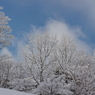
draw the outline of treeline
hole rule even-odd
[[[6,88],[13,89],[21,91],[35,93],[39,95],[90,95],[88,94],[93,95],[95,94],[95,54],[88,54],[79,49],[71,38],[65,35],[63,35],[61,40],[59,41],[58,42],[57,37],[52,35],[52,36],[48,33],[37,33],[35,34],[30,34],[29,40],[29,44],[26,45],[25,49],[23,49],[23,57],[24,57],[21,63],[17,63],[12,61],[9,56],[1,56],[0,67],[0,86]]]

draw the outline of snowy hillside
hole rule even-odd
[[[0,88],[0,95],[37,95],[35,94],[30,94],[22,92],[20,92],[12,90]]]

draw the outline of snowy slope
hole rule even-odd
[[[12,90],[0,88],[0,95],[37,95],[35,94],[30,94],[22,92],[20,92]]]

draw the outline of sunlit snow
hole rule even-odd
[[[0,95],[37,95],[35,94],[30,94],[22,92],[12,90],[1,88],[0,89]]]

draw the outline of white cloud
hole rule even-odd
[[[50,33],[57,34],[59,41],[63,34],[64,34],[71,37],[75,42],[78,46],[80,50],[81,49],[86,51],[90,51],[91,50],[89,46],[83,41],[78,38],[82,37],[87,38],[85,34],[82,33],[84,32],[82,32],[80,27],[76,26],[78,27],[71,27],[64,22],[60,21],[58,21],[52,20],[48,22],[46,26],[46,30],[50,32]]]
[[[82,33],[84,32],[82,32],[80,27],[76,26],[75,27],[71,27],[68,25],[63,21],[59,21],[53,20],[52,19],[48,21],[44,27],[41,27],[37,28],[33,27],[33,31],[31,32],[45,32],[46,31],[50,33],[51,35],[56,34],[58,38],[58,40],[60,40],[63,34],[64,34],[71,37],[75,42],[77,44],[78,48],[83,50],[87,52],[90,52],[91,50],[91,49],[84,41],[80,40],[80,37],[85,38],[87,38],[85,34]]]
[[[3,55],[7,55],[12,58],[9,60],[12,60],[16,62],[19,62],[23,60],[22,51],[25,47],[26,46],[25,39],[26,38],[21,37],[23,38],[19,38],[19,40],[17,39],[18,40],[14,40],[14,47],[16,48],[15,51],[16,49],[16,54],[15,55],[11,54],[14,52],[10,51],[8,51],[10,50],[6,47],[1,50],[0,54],[1,56]]]
[[[9,48],[3,48],[1,52],[1,55],[7,55],[11,57],[12,57],[12,53],[7,49]]]
[[[8,60],[13,61],[15,60],[13,57],[12,53],[7,49],[9,48],[4,47],[6,48],[3,48],[0,55],[3,56],[1,55],[6,55],[10,57]]]
[[[18,62],[23,60],[23,56],[22,52],[26,45],[24,38],[23,40],[18,41],[17,46],[17,55],[15,57],[16,61]]]
[[[0,7],[0,9],[3,9],[3,7]]]
[[[28,41],[28,34],[30,33],[24,33],[24,35],[23,33],[21,37],[15,37],[15,39],[13,41],[13,47],[15,48],[14,51],[15,49],[15,54],[13,56],[16,62],[21,62],[23,59],[23,53],[22,55],[23,50],[25,47]]]

